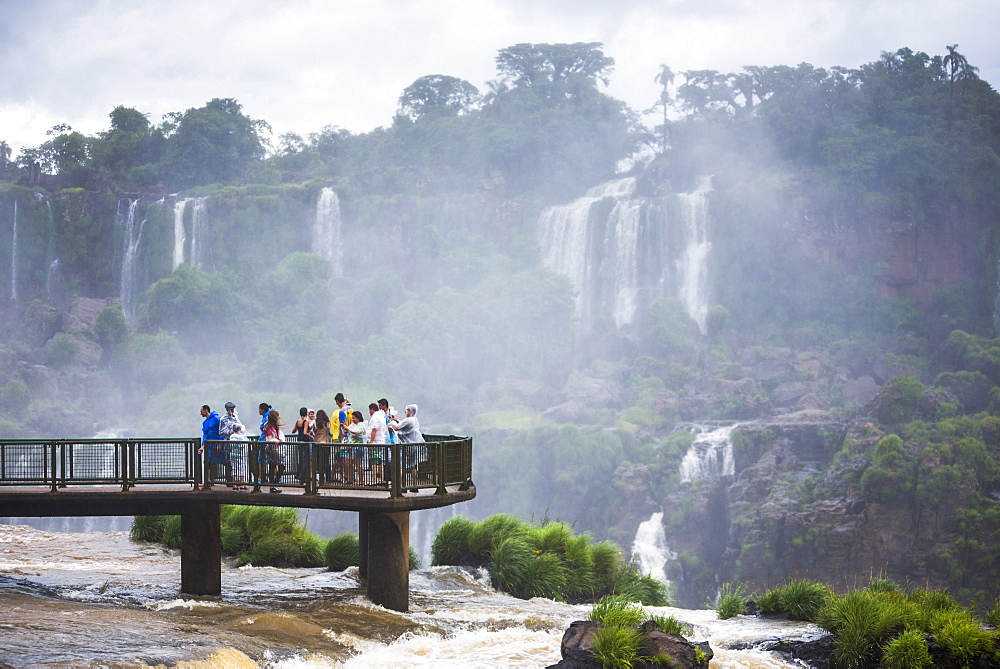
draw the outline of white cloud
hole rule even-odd
[[[995,4],[989,0],[772,0],[769,4],[746,0],[625,0],[615,3],[593,0],[359,0],[282,2],[221,0],[210,3],[192,0],[132,2],[109,0],[93,3],[41,0],[31,3],[0,2],[0,136],[16,149],[44,141],[46,129],[63,121],[88,134],[107,128],[109,111],[119,104],[136,107],[158,122],[164,113],[200,106],[213,97],[236,97],[248,115],[268,121],[278,134],[291,130],[304,135],[331,124],[359,132],[390,123],[400,92],[417,77],[438,73],[461,77],[480,87],[495,76],[496,51],[519,42],[600,41],[617,63],[609,92],[640,111],[654,102],[658,91],[653,79],[661,62],[678,71],[693,69],[735,70],[744,65],[799,64],[856,66],[877,58],[880,52],[906,46],[938,55],[955,42],[988,82],[1000,75],[1000,56],[992,32]]]

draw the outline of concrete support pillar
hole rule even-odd
[[[191,503],[186,505],[181,514],[181,593],[197,595],[221,595],[221,563],[220,508],[218,504],[204,503]]]
[[[368,575],[368,527],[369,517],[372,512],[364,511],[360,511],[358,515],[359,519],[358,533],[359,545],[359,573],[361,577],[367,579]]]
[[[409,512],[395,512],[389,513],[367,512],[367,563],[368,597],[373,603],[398,611],[408,611],[409,562]]]

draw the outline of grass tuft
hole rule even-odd
[[[327,541],[324,552],[326,565],[329,571],[343,571],[351,566],[358,566],[360,562],[360,554],[359,541],[356,535],[352,533],[344,533]]]
[[[462,516],[454,516],[442,524],[433,542],[431,551],[432,559],[432,565],[459,565],[466,564],[471,553],[470,542],[470,535],[476,523]]]
[[[639,661],[638,651],[642,636],[638,630],[628,627],[609,626],[605,625],[595,632],[593,643],[592,653],[605,669],[629,669]]]
[[[934,666],[924,634],[918,630],[912,629],[904,632],[883,646],[883,656],[880,665],[886,669],[917,669]]]
[[[744,586],[741,584],[724,583],[719,591],[717,601],[714,607],[719,619],[728,619],[740,615],[744,615],[748,612],[747,599]]]

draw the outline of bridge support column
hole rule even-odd
[[[186,505],[181,515],[181,592],[194,595],[221,595],[221,561],[220,508],[219,504],[203,503],[191,503]]]
[[[359,526],[358,530],[359,548],[359,573],[361,577],[367,579],[368,575],[368,529],[369,517],[372,512],[364,511],[359,511]]]
[[[361,546],[361,568],[368,581],[368,597],[373,603],[398,611],[408,611],[409,565],[409,511],[388,513],[374,512],[360,512],[359,523],[359,542]],[[362,534],[366,537],[362,544]]]

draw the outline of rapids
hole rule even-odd
[[[521,600],[493,591],[486,573],[455,567],[436,567],[410,572],[411,612],[399,613],[373,606],[366,598],[355,567],[338,573],[321,569],[235,568],[230,560],[222,567],[223,596],[196,598],[179,595],[179,553],[154,544],[132,542],[126,532],[59,533],[18,525],[0,526],[0,665],[114,666],[255,667],[543,667],[559,661],[562,633],[571,621],[586,618],[590,608],[541,599]],[[807,637],[817,632],[812,625],[751,618],[718,621],[713,611],[649,607],[650,612],[672,615],[692,627],[694,640],[709,640],[716,654],[711,667],[796,667],[770,654],[752,650],[726,650],[726,644],[762,639]]]

